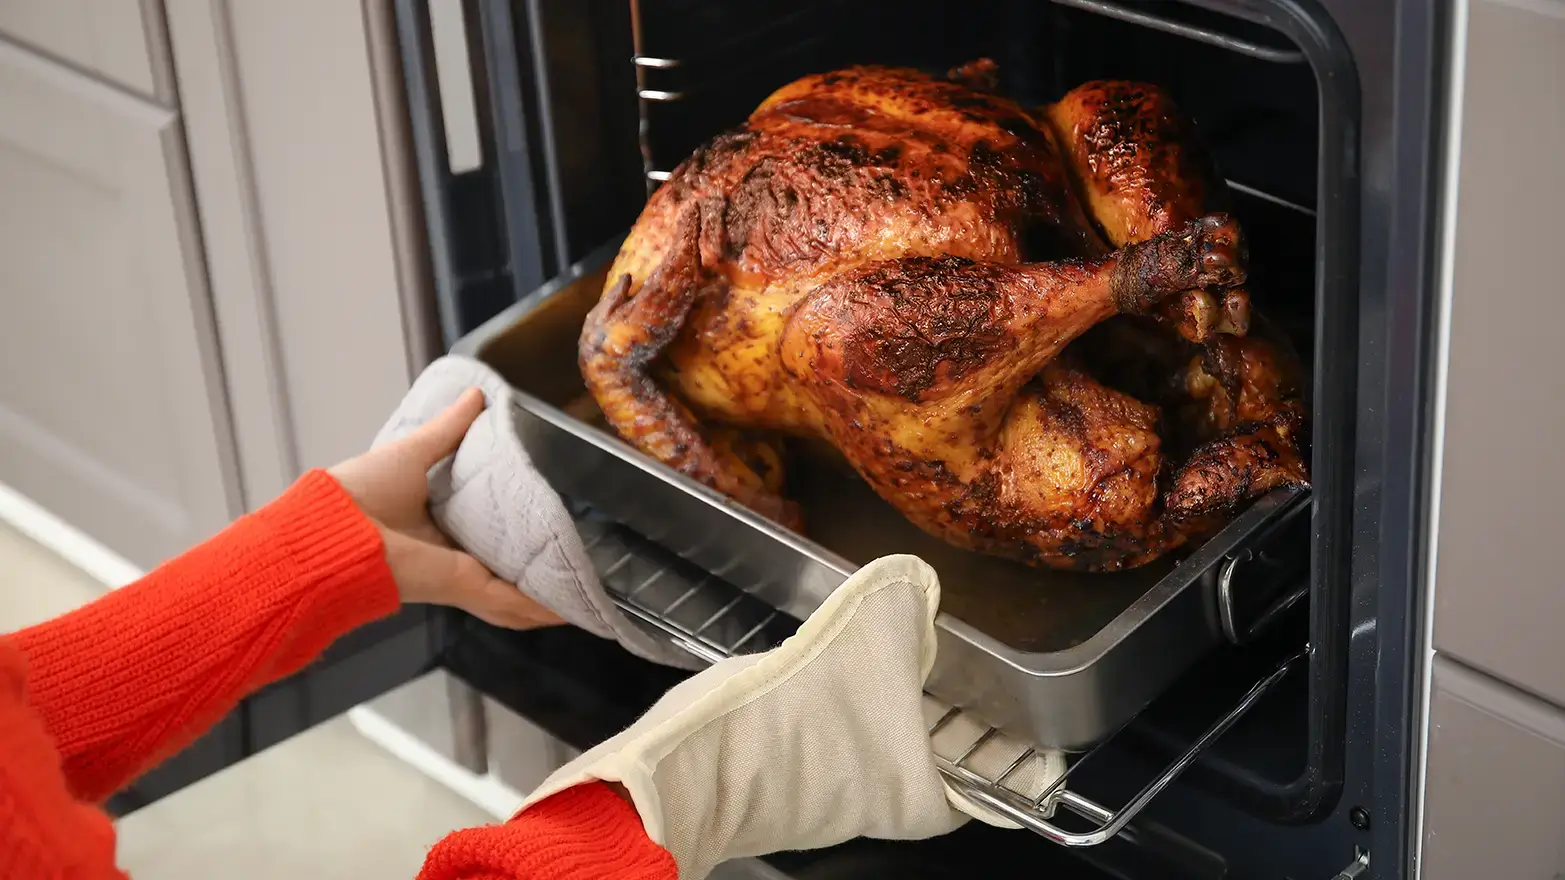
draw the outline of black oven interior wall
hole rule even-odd
[[[1142,717],[1084,783],[1110,790],[1134,788],[1287,652],[1309,640],[1315,649],[1309,674],[1294,676],[1235,729],[1187,776],[1190,794],[1164,800],[1200,807],[1197,827],[1234,814],[1263,827],[1315,827],[1299,843],[1341,868],[1353,805],[1341,803],[1344,678],[1340,663],[1346,583],[1340,534],[1351,492],[1351,435],[1355,323],[1357,181],[1351,153],[1358,103],[1351,58],[1294,3],[1270,27],[1172,2],[1121,5],[1239,41],[1245,51],[1041,0],[720,3],[695,0],[562,3],[470,1],[465,3],[485,152],[482,168],[459,175],[439,167],[422,175],[437,263],[434,279],[446,306],[449,341],[629,228],[649,188],[701,142],[742,120],[771,90],[805,73],[858,63],[899,64],[940,71],[982,56],[998,61],[1003,90],[1026,104],[1043,103],[1092,78],[1136,79],[1164,86],[1191,117],[1236,193],[1235,209],[1250,236],[1256,308],[1286,327],[1300,351],[1314,355],[1316,519],[1311,537],[1311,602],[1254,645],[1215,654]],[[438,98],[412,63],[408,82],[423,152],[444,159],[439,125],[418,125],[418,116],[439,118]],[[1230,849],[1232,834],[1190,829],[1189,808],[1167,822],[1213,848]],[[404,32],[405,44],[420,45],[420,35]]]

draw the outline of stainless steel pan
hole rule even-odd
[[[486,361],[516,388],[518,431],[538,467],[557,489],[793,617],[805,617],[859,565],[886,553],[916,553],[937,568],[943,584],[939,655],[929,692],[1041,747],[1084,750],[1116,731],[1224,637],[1235,640],[1302,594],[1302,561],[1286,552],[1307,543],[1279,537],[1279,524],[1308,520],[1305,494],[1285,491],[1261,499],[1202,545],[1128,573],[1089,575],[1041,570],[958,550],[920,532],[840,466],[810,459],[793,466],[791,489],[806,511],[808,537],[787,531],[642,455],[590,421],[574,353],[582,319],[598,298],[614,248],[609,246],[462,339],[454,351]]]

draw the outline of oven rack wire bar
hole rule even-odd
[[[1306,59],[1302,51],[1272,47],[1226,34],[1214,29],[1192,25],[1104,0],[1048,0],[1056,5],[1090,13],[1178,36],[1268,62],[1288,64],[1303,63]],[[640,116],[640,142],[648,193],[670,178],[672,170],[655,167],[650,138],[649,105],[673,103],[685,100],[691,95],[689,89],[659,89],[650,87],[649,72],[676,70],[684,66],[684,59],[656,55],[644,54],[640,20],[640,0],[631,0],[634,47],[632,62],[635,69]],[[1231,189],[1311,217],[1316,215],[1316,210],[1230,179],[1227,184]]]
[[[1272,47],[1226,34],[1214,29],[1192,25],[1106,0],[1050,0],[1055,4],[1182,37],[1264,61],[1287,64],[1303,63],[1306,59],[1302,51]]]
[[[661,548],[627,530],[590,516],[577,519],[584,543],[613,601],[622,611],[655,635],[660,635],[702,662],[712,664],[732,656],[770,649],[792,633],[799,624],[758,599],[721,580],[684,565]],[[998,773],[985,776],[970,763],[985,743],[1004,733],[998,728],[977,722],[978,738],[956,758],[936,757],[938,768],[952,786],[974,802],[1051,841],[1069,847],[1095,846],[1123,833],[1138,814],[1307,656],[1308,647],[1287,659],[1256,684],[1194,742],[1122,806],[1113,810],[1066,786],[1068,780],[1102,751],[1102,745],[1072,760],[1064,774],[1033,798],[1019,793],[1005,783],[1038,752],[1029,747]],[[952,707],[928,729],[932,737],[965,713]],[[1083,821],[1084,829],[1067,829],[1054,820],[1060,808]]]

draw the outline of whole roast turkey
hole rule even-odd
[[[979,61],[942,78],[907,69],[861,67],[805,77],[774,92],[742,125],[697,149],[652,196],[612,265],[605,291],[584,325],[579,346],[581,374],[610,426],[641,451],[788,527],[801,528],[800,511],[785,496],[783,437],[828,440],[877,493],[920,528],[957,546],[1049,567],[1110,571],[1139,565],[1216,526],[1250,498],[1308,479],[1298,446],[1304,418],[1297,360],[1280,337],[1251,330],[1244,245],[1239,225],[1223,211],[1227,194],[1187,121],[1157,87],[1124,82],[1089,82],[1044,110],[1029,111],[983,87],[993,67]]]

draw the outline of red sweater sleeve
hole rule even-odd
[[[0,878],[123,878],[114,865],[114,828],[95,804],[203,733],[251,691],[303,668],[334,639],[357,626],[397,610],[399,599],[377,529],[329,474],[312,471],[276,501],[136,582],[65,616],[0,639]],[[673,880],[673,860],[647,839],[633,809],[601,785],[563,793],[503,826],[460,831],[435,848],[424,876],[442,878],[605,878],[609,880]]]
[[[400,602],[377,529],[331,476],[317,470],[306,475],[278,499],[138,581],[70,613],[11,636],[26,659],[28,701],[59,749],[69,789],[80,800],[100,801],[201,735],[251,691],[301,669],[332,641],[357,626],[396,611]]]
[[[70,877],[91,880],[123,877],[114,866],[115,840],[109,817],[93,806],[76,801],[68,791],[61,771],[60,758],[41,722],[26,706],[23,657],[10,640],[0,638],[0,877],[33,879]]]
[[[504,824],[467,829],[450,834],[432,849],[417,880],[669,880],[677,880],[678,869],[670,853],[650,841],[634,808],[605,785],[594,783],[568,789],[543,801]]]
[[[198,737],[250,691],[301,668],[336,637],[361,624],[397,610],[399,600],[377,530],[330,475],[312,471],[271,504],[138,581],[62,617],[0,639],[0,878],[115,877],[113,825],[94,805],[151,766]]]

